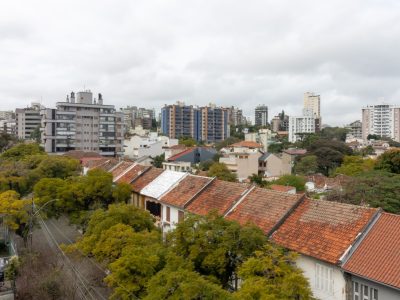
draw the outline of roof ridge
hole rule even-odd
[[[185,175],[183,176],[165,191],[156,199],[159,200],[164,196],[164,195],[168,193],[179,184],[180,184],[180,183],[184,178],[188,177],[189,173],[185,172]]]
[[[122,177],[135,167],[138,164],[135,162],[134,161],[130,167],[129,167],[118,176],[112,181],[115,182],[116,182]]]
[[[137,176],[133,179],[131,180],[130,184],[131,184],[144,174],[148,172],[148,171],[154,167],[151,166],[147,166],[143,171],[139,172]]]
[[[203,186],[195,195],[183,204],[183,208],[185,208],[190,204],[191,204],[194,199],[208,187],[212,184],[211,183],[216,181],[216,177],[212,177],[210,181]]]
[[[256,187],[256,185],[251,185],[246,191],[240,195],[239,199],[238,199],[234,201],[232,206],[226,210],[223,214],[224,217],[228,216],[239,204],[243,202],[243,201]]]

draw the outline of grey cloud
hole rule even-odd
[[[270,117],[283,109],[290,114],[301,114],[303,92],[314,91],[321,94],[324,123],[341,125],[360,118],[361,107],[383,97],[390,103],[399,103],[400,92],[399,27],[400,2],[389,0],[323,1],[255,0],[250,2],[222,0],[212,1],[180,0],[98,1],[47,1],[9,2],[2,4],[0,15],[0,109],[25,106],[32,100],[42,100],[45,105],[52,106],[72,90],[90,88],[94,93],[102,92],[106,101],[120,107],[127,105],[141,105],[158,108],[164,104],[182,100],[192,104],[205,104],[212,102],[222,105],[234,105],[242,107],[247,115],[252,116],[254,106],[265,102],[270,108]]]

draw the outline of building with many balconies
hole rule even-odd
[[[42,139],[42,143],[46,152],[61,154],[71,150],[93,151],[105,156],[121,156],[123,153],[123,114],[116,111],[114,105],[105,105],[101,94],[98,95],[98,99],[93,99],[93,95],[91,91],[87,90],[76,94],[73,91],[67,98],[65,102],[56,102],[56,109],[45,108],[41,111],[42,121],[41,129]]]

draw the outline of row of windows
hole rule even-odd
[[[378,300],[378,290],[376,289],[363,284],[361,284],[357,282],[353,282],[353,300]]]

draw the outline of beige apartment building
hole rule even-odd
[[[395,141],[400,142],[400,106],[391,105],[387,104],[381,104],[377,105],[373,105],[362,108],[362,139],[366,142],[368,135],[377,135],[383,137],[389,137]]]
[[[38,103],[33,102],[30,107],[24,108],[17,108],[15,112],[16,119],[15,120],[16,132],[17,136],[21,139],[27,140],[31,139],[31,135],[41,124],[41,120],[40,111],[43,107]]]
[[[52,109],[46,108],[41,111],[42,121],[41,132],[42,130],[42,143],[46,152],[61,154],[71,150],[93,151],[105,156],[119,156],[123,155],[123,141],[124,137],[123,126],[123,113],[116,111],[114,105],[105,105],[101,94],[98,95],[98,99],[93,99],[93,95],[90,89],[76,94],[73,91],[67,98],[65,102],[56,102],[56,109]]]

